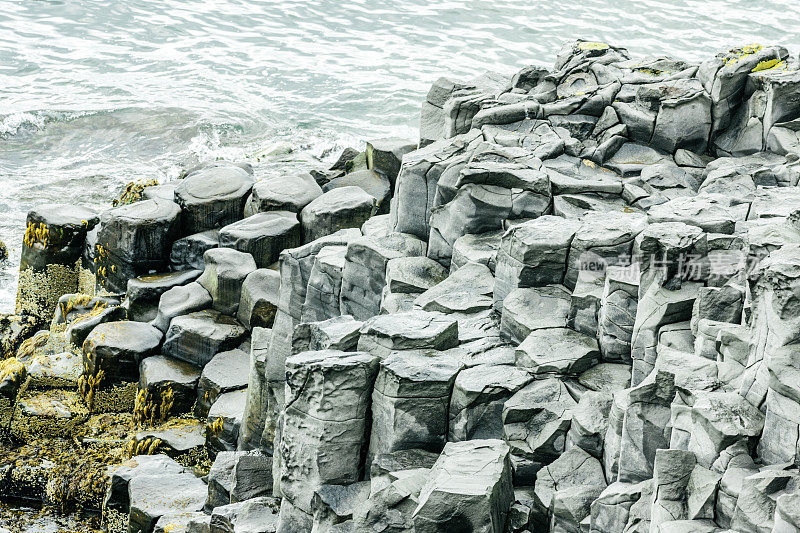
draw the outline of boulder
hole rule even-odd
[[[129,483],[134,477],[181,474],[187,470],[165,454],[158,455],[141,455],[132,457],[109,471],[109,483],[103,504],[103,510],[115,510],[127,514],[130,508],[129,489]]]
[[[222,394],[246,388],[248,384],[249,365],[249,354],[239,349],[234,349],[216,354],[204,367],[197,384],[197,401],[194,407],[195,416],[201,419],[206,417],[210,408]]]
[[[219,451],[230,451],[236,449],[240,430],[243,418],[247,396],[247,390],[240,389],[220,394],[208,411],[207,422],[206,443],[210,456]]]
[[[128,523],[128,531],[132,533],[150,533],[161,516],[177,512],[192,512],[201,511],[206,497],[206,485],[198,478],[188,472],[181,473],[135,476],[129,481],[128,488],[130,500],[130,513]]]
[[[511,342],[520,343],[533,331],[541,329],[563,328],[567,327],[567,320],[570,307],[569,292],[561,285],[550,285],[541,287],[519,288],[512,290],[503,301],[501,324],[501,336]]]
[[[246,406],[237,446],[241,450],[262,449],[261,439],[263,435],[268,406],[269,392],[266,377],[266,361],[268,356],[270,340],[272,332],[267,328],[254,327],[251,334],[251,347],[249,355],[249,365]]]
[[[189,270],[168,273],[136,277],[128,281],[125,302],[125,307],[127,311],[127,318],[134,321],[149,322],[156,318],[161,295],[173,287],[185,285],[196,280],[201,274],[201,270]]]
[[[403,156],[417,148],[417,143],[411,141],[406,139],[393,137],[372,140],[367,142],[366,147],[366,156],[368,168],[382,174],[388,178],[390,182],[394,185],[402,163]]]
[[[242,284],[241,291],[241,297],[237,313],[238,319],[249,331],[256,327],[269,328],[273,325],[277,309],[280,292],[280,274],[274,270],[261,268],[249,273]]]
[[[304,513],[310,514],[314,491],[326,484],[348,484],[360,480],[363,470],[362,456],[367,442],[367,413],[370,408],[370,394],[377,372],[378,358],[362,352],[348,353],[332,350],[301,353],[286,359],[286,408],[277,452],[280,456],[280,489],[285,499]]]
[[[473,313],[485,311],[492,308],[492,294],[494,286],[494,279],[488,267],[478,263],[469,263],[450,274],[446,279],[425,291],[414,299],[413,304],[426,311],[445,313]]]
[[[246,216],[269,211],[286,211],[298,213],[307,205],[315,199],[323,194],[322,190],[310,174],[299,173],[279,176],[269,176],[254,183],[250,197],[246,201],[245,212]]]
[[[478,365],[462,370],[455,380],[449,408],[448,441],[454,442],[477,439],[501,439],[503,435],[503,422],[502,415],[505,402],[523,387],[532,381],[532,376],[523,370],[509,365]]]
[[[442,356],[428,356],[397,352],[381,361],[372,396],[372,425],[366,464],[371,464],[373,457],[385,453],[406,449],[422,449],[435,452],[440,451],[447,439],[448,409],[454,381],[462,366],[459,361]]]
[[[485,265],[494,273],[496,262],[496,257],[503,231],[491,231],[478,234],[466,234],[460,237],[453,243],[450,267],[452,271],[456,270],[468,263],[479,263]]]
[[[395,293],[419,294],[435,286],[448,277],[448,271],[438,263],[426,257],[398,257],[388,261],[386,267],[386,280],[389,291]]]
[[[349,315],[345,315],[318,322],[302,323],[295,328],[292,345],[292,353],[296,354],[305,351],[315,351],[329,349],[345,351],[354,351],[357,346],[363,322],[357,321]]]
[[[323,191],[328,192],[337,188],[354,187],[358,187],[375,199],[375,208],[378,213],[385,214],[389,212],[389,206],[392,189],[392,185],[389,179],[382,174],[372,170],[357,170],[349,173],[343,176],[335,178],[331,180],[323,186]]]
[[[151,398],[158,398],[159,404],[163,407],[163,399],[167,394],[173,397],[172,406],[169,410],[169,414],[184,413],[190,410],[196,398],[195,391],[200,375],[199,370],[192,365],[163,355],[156,355],[142,360],[139,366],[139,390],[146,390]],[[167,413],[161,413],[163,419]]]
[[[340,315],[340,298],[343,272],[347,246],[330,246],[321,250],[315,258],[308,281],[305,300],[303,304],[301,319],[305,322],[323,321]]]
[[[457,321],[445,315],[416,310],[409,312],[390,315],[380,315],[367,320],[361,329],[361,333],[358,343],[358,351],[366,351],[382,358],[388,356],[392,351],[422,349],[445,350],[456,347],[458,343],[458,334],[459,330]]]
[[[209,525],[212,533],[273,533],[277,531],[279,516],[279,500],[266,497],[258,497],[245,501],[232,503],[215,508],[211,513]]]
[[[516,350],[516,365],[534,374],[578,375],[599,362],[600,355],[596,340],[588,336],[567,328],[553,328],[551,329],[538,329],[531,332],[519,346]]]
[[[197,282],[192,282],[185,285],[177,286],[165,291],[160,297],[156,316],[151,323],[161,331],[166,332],[169,327],[171,320],[177,317],[205,309],[210,308],[212,304],[212,298],[208,291],[201,285]]]

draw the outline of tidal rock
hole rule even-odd
[[[262,449],[261,442],[268,408],[269,392],[266,375],[266,362],[268,355],[272,331],[266,328],[254,327],[251,333],[251,347],[249,355],[249,365],[246,406],[237,446],[239,450],[254,450]]]
[[[532,376],[523,370],[510,365],[479,365],[462,370],[455,379],[449,410],[448,441],[454,442],[467,440],[492,438],[500,440],[503,436],[503,422],[502,415],[505,402],[519,390],[532,381]]]
[[[226,393],[246,388],[248,384],[249,364],[249,355],[239,349],[217,353],[204,367],[201,375],[197,384],[197,401],[194,408],[195,415],[201,419],[206,417],[210,408],[220,396]]]
[[[289,211],[271,211],[255,214],[226,226],[220,229],[219,240],[221,247],[232,248],[251,255],[259,268],[265,268],[277,261],[281,251],[287,248],[293,248],[302,244],[302,235],[301,226],[296,214]]]
[[[212,299],[209,293],[203,286],[196,282],[192,282],[185,285],[177,286],[165,291],[160,297],[156,316],[151,324],[163,332],[166,332],[173,318],[211,307],[212,303]]]
[[[163,293],[174,287],[184,285],[196,280],[201,274],[201,270],[188,270],[184,271],[136,277],[128,281],[125,303],[128,319],[143,322],[149,322],[156,318],[160,298]]]
[[[128,524],[128,531],[132,533],[150,533],[161,516],[176,512],[190,512],[201,511],[206,497],[206,485],[198,478],[188,472],[183,473],[135,476],[129,481],[128,488],[130,499],[130,512]]]
[[[88,233],[98,224],[98,217],[93,211],[85,208],[63,204],[45,204],[30,211],[27,216],[25,236],[23,240],[20,262],[20,277],[18,285],[16,312],[30,314],[45,323],[51,319],[58,300],[62,295],[78,292],[78,263],[81,259]],[[8,254],[4,245],[0,254],[6,259]]]
[[[508,510],[513,502],[512,477],[508,446],[500,440],[489,439],[467,441],[459,443],[447,443],[439,459],[431,470],[429,479],[419,494],[419,505],[413,515],[414,530],[421,533],[443,531],[465,530],[484,533],[500,533],[504,531]]]
[[[144,359],[157,353],[164,335],[159,330],[148,324],[130,321],[120,321],[101,324],[97,326],[87,338],[83,345],[84,363],[85,370],[92,375],[96,375],[101,369],[109,379],[137,379],[139,363]]]
[[[269,211],[287,211],[298,213],[307,205],[315,199],[323,194],[322,190],[310,174],[294,174],[278,176],[270,176],[255,182],[252,188],[252,192],[245,207],[246,216]]]
[[[98,282],[110,292],[123,292],[129,279],[137,276],[165,270],[173,241],[178,237],[180,208],[174,203],[154,200],[146,200],[105,211],[101,216],[96,248],[96,258]]]
[[[324,236],[332,234],[342,229],[351,228],[359,228],[375,213],[376,201],[373,196],[359,187],[353,186],[343,186],[328,191],[304,207],[300,215],[305,241],[310,242]]]
[[[172,245],[170,256],[170,267],[174,270],[178,271],[183,270],[204,270],[204,264],[203,258],[206,251],[219,246],[219,229],[213,229],[184,237],[175,241]]]
[[[347,485],[324,485],[315,492],[312,504],[313,523],[312,531],[335,533],[354,530],[352,520],[355,508],[366,502],[370,495],[370,481],[362,481]]]
[[[272,327],[277,311],[278,302],[280,295],[280,274],[274,270],[261,268],[249,273],[242,284],[241,291],[241,297],[237,313],[238,320],[249,330],[258,327],[267,328]]]
[[[236,449],[237,444],[244,413],[247,396],[247,391],[242,389],[221,393],[208,411],[208,425],[206,435],[206,443],[211,453],[218,451],[230,451]]]
[[[213,310],[204,310],[176,317],[171,322],[166,334],[164,344],[162,349],[164,354],[189,363],[202,368],[219,352],[232,349],[239,345],[246,334],[246,330],[234,319]]]
[[[127,318],[126,310],[121,306],[118,298],[107,296],[96,296],[91,298],[87,295],[73,294],[71,295],[63,295],[59,300],[51,326],[57,328],[62,325],[66,327],[64,333],[65,339],[75,346],[81,346],[87,337],[96,326],[103,323],[121,321]]]
[[[211,294],[213,308],[227,315],[235,316],[241,299],[241,290],[242,284],[246,277],[258,267],[251,254],[227,248],[219,248],[206,251],[204,257],[205,269],[197,282]]]
[[[127,514],[130,506],[129,491],[129,482],[136,477],[182,474],[186,469],[170,458],[162,454],[157,455],[141,455],[132,457],[109,471],[109,484],[103,504],[103,509],[112,509]]]
[[[217,507],[210,513],[210,533],[273,533],[277,531],[279,515],[279,500],[265,497],[259,497],[243,501]]]
[[[254,180],[250,173],[235,165],[224,164],[222,165],[210,165],[192,172],[181,180],[175,191],[175,200],[182,210],[181,226],[183,235],[189,235],[226,226],[242,218],[245,201],[253,186]]]
[[[158,398],[163,409],[164,396],[168,394],[173,397],[172,406],[169,411],[172,414],[188,412],[195,400],[195,391],[200,375],[199,370],[190,364],[161,355],[156,355],[142,360],[139,367],[139,390],[146,390],[153,398]],[[166,417],[164,412],[161,417]]]

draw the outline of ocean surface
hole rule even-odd
[[[272,172],[300,172],[312,165],[311,156],[328,161],[346,146],[361,147],[366,139],[384,136],[416,137],[420,103],[433,80],[442,75],[469,77],[490,69],[510,74],[529,63],[551,64],[563,41],[580,37],[615,43],[638,55],[667,54],[696,61],[730,45],[757,42],[800,46],[800,3],[795,0],[629,0],[535,1],[322,0],[278,1],[233,0],[0,0],[0,237],[11,250],[11,260],[0,268],[0,312],[12,310],[16,289],[16,272],[26,213],[34,204],[65,201],[105,208],[127,182],[140,178],[174,179],[184,167],[219,158],[253,161],[261,177]],[[294,150],[291,158],[261,156],[287,146]]]

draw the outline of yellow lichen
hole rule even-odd
[[[786,66],[786,62],[781,60],[777,58],[773,58],[773,59],[761,61],[753,68],[751,72],[759,72],[768,70],[781,69]]]
[[[609,48],[609,44],[602,42],[593,42],[587,41],[585,42],[580,42],[578,45],[578,49],[583,51],[590,50],[604,50]]]
[[[43,223],[29,223],[27,226],[23,241],[26,247],[31,248],[39,242],[43,247],[47,246],[49,235],[49,229],[47,225]]]
[[[115,207],[134,203],[143,199],[144,190],[148,187],[158,185],[158,181],[155,179],[150,179],[148,180],[141,180],[130,182],[126,185],[119,199],[113,200],[112,205]]]

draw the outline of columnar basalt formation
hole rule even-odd
[[[369,141],[365,153],[347,149],[333,167],[281,179],[248,166],[219,162],[192,170],[177,184],[97,215],[71,206],[42,206],[31,212],[20,270],[33,272],[20,289],[19,316],[0,321],[4,355],[17,357],[0,363],[0,419],[19,440],[45,434],[82,447],[100,482],[80,468],[65,494],[53,492],[60,475],[44,458],[0,462],[0,496],[75,501],[82,487],[112,531],[385,532],[800,532],[800,434],[800,59],[781,46],[749,45],[724,51],[696,65],[668,57],[634,58],[624,49],[601,42],[577,41],[564,44],[552,68],[528,67],[510,77],[490,72],[467,81],[440,78],[422,103],[419,143],[394,138]],[[115,447],[102,438],[112,417],[120,417]],[[116,465],[106,477],[97,449]],[[85,273],[92,273],[97,286],[83,295]]]

